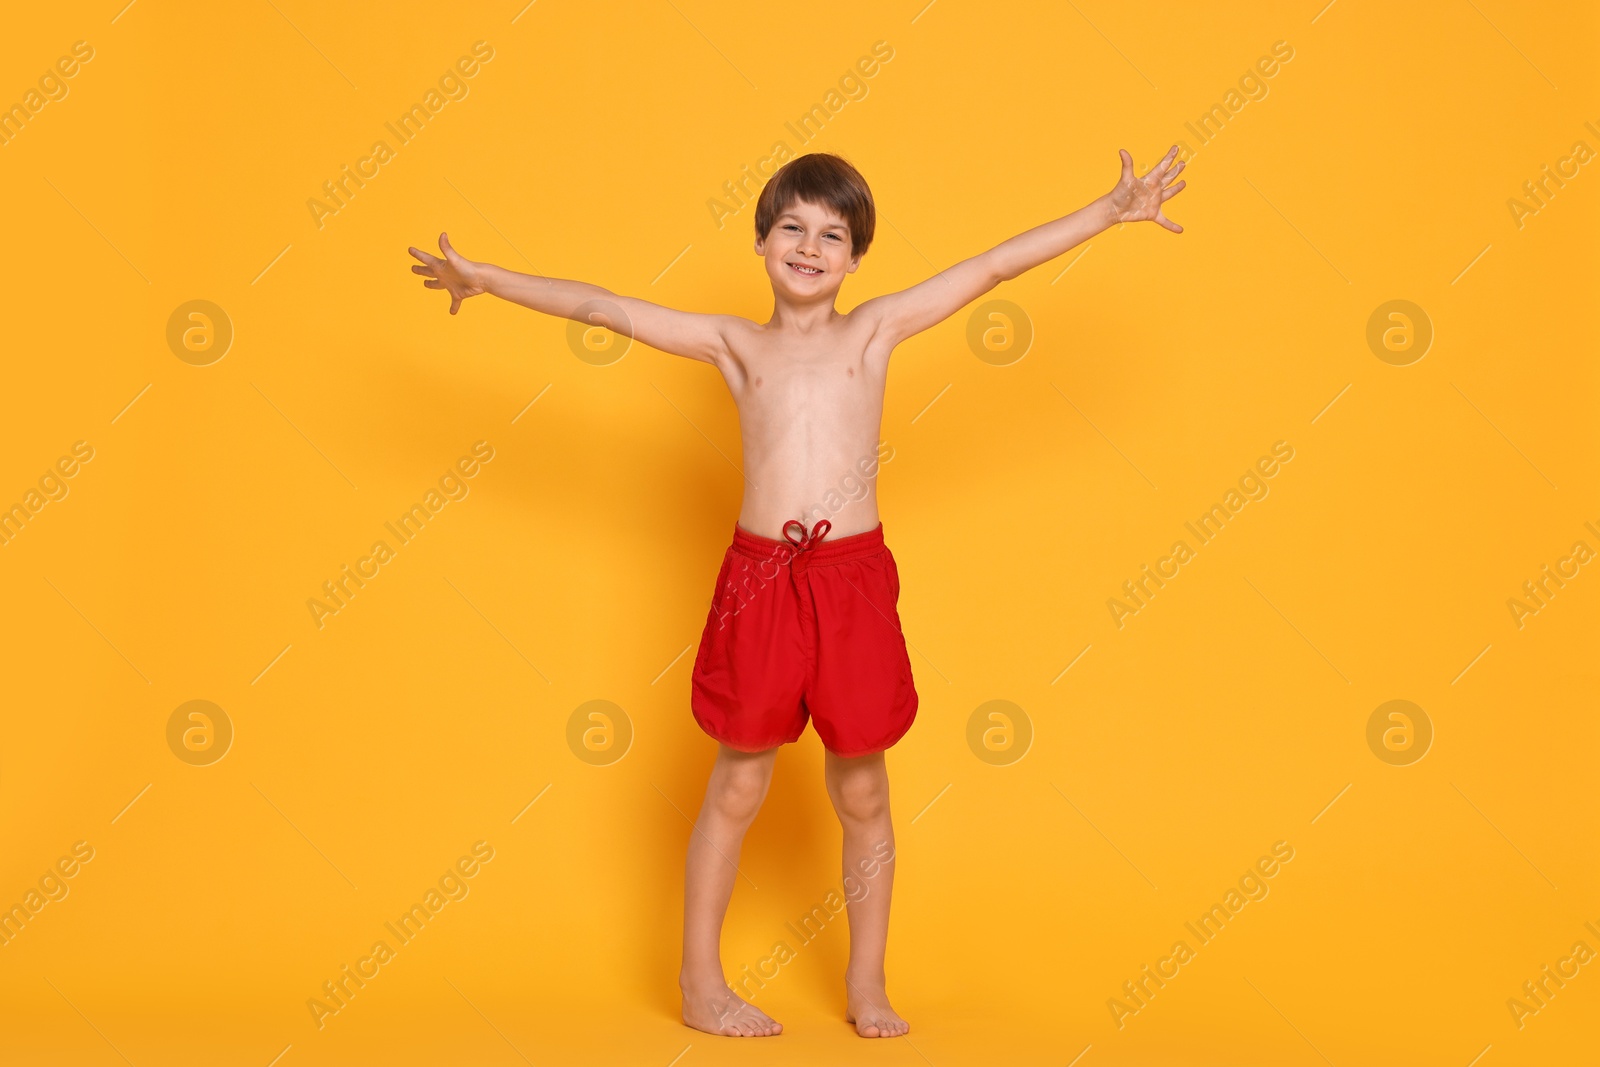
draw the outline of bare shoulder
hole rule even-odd
[[[742,316],[727,314],[719,314],[712,316],[731,343],[750,345],[762,332],[762,327],[757,323]]]

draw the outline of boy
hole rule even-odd
[[[848,901],[847,1018],[864,1038],[901,1036],[910,1028],[888,1003],[884,964],[895,853],[884,752],[906,732],[916,713],[917,697],[897,613],[899,577],[878,516],[874,482],[889,355],[900,342],[942,321],[990,290],[1119,223],[1151,219],[1177,234],[1183,230],[1162,214],[1162,203],[1183,189],[1176,146],[1140,179],[1124,149],[1118,185],[1080,210],[1020,234],[911,288],[867,300],[843,315],[833,307],[844,278],[856,270],[874,235],[876,211],[868,185],[852,165],[832,154],[805,154],[783,165],[765,185],[755,209],[756,248],[772,284],[775,310],[764,325],[736,316],[682,312],[576,281],[526,275],[462,258],[441,233],[441,258],[410,248],[426,287],[449,291],[453,315],[468,296],[487,292],[542,312],[602,325],[663,351],[714,364],[732,393],[739,414],[747,490],[717,582],[692,674],[694,719],[721,744],[687,854],[681,991],[683,1020],[695,1029],[731,1036],[774,1036],[782,1027],[726,985],[718,946],[743,838],[767,792],[778,746],[797,740],[810,716],[826,749],[826,786],[843,828],[845,884],[865,887]],[[811,518],[860,471],[868,490],[807,527]]]

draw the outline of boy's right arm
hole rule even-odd
[[[409,252],[422,263],[411,270],[425,277],[424,287],[447,290],[452,298],[450,314],[456,314],[463,299],[486,292],[544,313],[605,327],[668,353],[719,365],[729,353],[728,332],[737,319],[733,316],[683,312],[637,298],[619,295],[590,283],[518,273],[492,264],[478,263],[463,258],[449,243],[447,235],[440,234],[441,259],[412,247]]]

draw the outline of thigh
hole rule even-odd
[[[801,637],[797,599],[788,570],[769,561],[756,560],[730,549],[721,570],[692,673],[691,707],[702,728],[718,741],[743,751],[760,751],[798,739],[807,719],[801,695],[809,666],[809,649]]]
[[[918,700],[898,610],[899,580],[892,554],[887,548],[867,558],[839,563],[813,571],[817,633],[815,667],[807,688],[807,701],[814,724],[827,749],[839,756],[852,757],[883,751],[903,735],[915,716]]]

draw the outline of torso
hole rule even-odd
[[[874,529],[879,523],[876,488],[878,450],[889,353],[870,343],[872,326],[841,314],[829,325],[804,336],[781,336],[776,330],[751,322],[730,339],[731,355],[719,366],[739,411],[745,488],[738,524],[753,534],[782,540],[785,522],[802,519],[809,530],[822,518],[830,522],[827,540]]]

